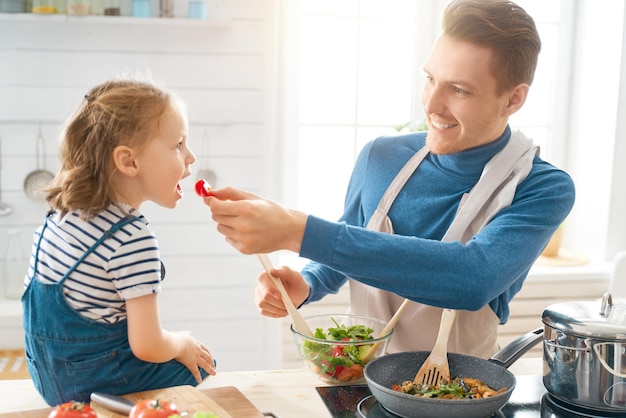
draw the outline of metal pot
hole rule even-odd
[[[606,293],[601,302],[565,302],[552,305],[545,309],[542,316],[544,327],[544,370],[543,383],[549,393],[564,402],[598,411],[626,413],[626,304],[613,304],[611,295]]]
[[[497,395],[487,398],[458,400],[450,399],[422,398],[392,390],[391,385],[401,383],[406,380],[412,380],[430,352],[403,352],[381,356],[367,364],[363,370],[369,389],[384,408],[399,416],[407,418],[436,418],[449,417],[480,418],[489,417],[501,408],[510,398],[516,383],[515,376],[507,368],[527,351],[542,340],[543,329],[539,328],[520,337],[502,349],[488,360],[463,354],[448,353],[448,358],[451,376],[471,377],[480,379],[492,388],[499,389],[506,387],[508,389]]]

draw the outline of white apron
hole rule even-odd
[[[469,193],[463,196],[454,220],[441,241],[459,241],[464,244],[487,224],[501,209],[510,205],[513,199],[517,185],[528,175],[532,166],[532,161],[538,150],[521,132],[515,131],[505,148],[493,157],[486,165],[479,180]],[[448,343],[448,351],[484,358],[488,358],[498,350],[497,337],[499,318],[488,305],[477,311],[458,310]],[[388,352],[415,351],[431,351],[434,345],[439,327],[442,309],[412,301],[406,308],[394,329],[394,334],[388,346]],[[375,317],[388,321],[405,299],[396,294],[372,287],[350,279],[351,313]],[[405,165],[390,184],[366,228],[394,234],[392,224],[387,214],[399,192],[428,153],[428,149],[424,145]]]

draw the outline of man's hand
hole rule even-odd
[[[255,289],[255,301],[262,315],[275,318],[279,318],[287,316],[288,312],[282,301],[281,293],[272,280],[265,272],[259,275],[257,285]],[[300,306],[308,297],[310,289],[308,284],[304,279],[301,274],[285,266],[281,268],[272,270],[272,274],[282,282],[291,300],[296,307]]]
[[[307,218],[306,214],[288,209],[275,202],[235,188],[228,187],[219,190],[211,189],[212,196],[205,197],[204,201],[211,210],[213,219],[217,224],[217,231],[224,235],[227,242],[243,254],[269,253],[279,250],[288,250],[299,253]]]

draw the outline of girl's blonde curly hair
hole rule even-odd
[[[114,149],[121,144],[140,149],[159,131],[159,122],[163,114],[182,104],[173,94],[147,82],[131,80],[111,80],[96,86],[88,92],[76,111],[68,120],[62,134],[59,151],[60,167],[55,177],[44,191],[44,196],[51,209],[65,212],[79,210],[85,219],[89,219],[116,202],[117,193],[113,175],[116,169],[112,157]]]

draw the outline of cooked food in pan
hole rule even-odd
[[[497,390],[490,387],[478,379],[457,377],[448,382],[444,380],[439,384],[435,386],[425,385],[411,381],[404,381],[401,385],[397,384],[392,385],[392,389],[401,392],[421,397],[431,398],[452,399],[479,399],[494,396],[507,390],[507,387],[501,388]]]

